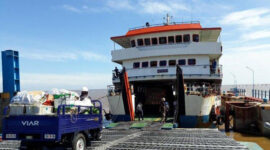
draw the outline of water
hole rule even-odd
[[[247,134],[236,132],[230,131],[232,132],[226,132],[226,135],[236,140],[237,141],[249,142],[253,142],[257,144],[262,148],[265,150],[266,150],[270,149],[270,139],[269,137],[259,136],[258,136]]]

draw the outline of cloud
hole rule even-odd
[[[47,52],[49,51],[23,51],[25,52],[21,53],[21,57],[24,58],[34,60],[39,60],[53,62],[61,62],[78,60],[79,58],[83,58],[83,60],[88,61],[106,62],[110,62],[110,58],[107,57],[109,56],[103,55],[89,51],[67,51],[63,52],[59,51],[55,52],[51,51]]]
[[[112,76],[109,72],[108,74],[104,73],[105,74],[99,73],[87,73],[67,74],[47,74],[41,73],[43,74],[35,73],[21,73],[21,89],[26,90],[49,90],[53,88],[58,88],[73,89],[81,89],[82,86],[86,86],[91,89],[106,89],[107,85],[111,84],[111,78]]]
[[[265,38],[270,38],[270,30],[258,30],[260,31],[251,32],[242,34],[241,39],[245,41],[255,40]]]
[[[230,48],[227,48],[226,51],[231,52],[243,52],[252,51],[256,52],[263,51],[270,51],[270,44],[255,44],[257,45],[252,45],[238,46]]]
[[[21,90],[49,90],[53,88],[77,90],[81,89],[82,86],[86,86],[90,89],[106,89],[107,85],[111,85],[112,83],[112,75],[109,73],[75,73],[65,74],[43,73],[22,73],[20,74],[21,84]],[[2,85],[2,73],[0,71],[0,84]],[[2,90],[2,86],[1,86],[0,87],[1,92]]]
[[[130,0],[109,0],[108,2],[107,0],[106,6],[110,8],[120,10],[124,9],[131,10],[135,9],[134,6],[135,5],[132,5]]]
[[[266,8],[254,8],[252,9],[248,9],[246,10],[233,12],[228,14],[222,18],[223,19],[219,21],[220,24],[225,25],[235,25],[239,27],[237,28],[244,29],[248,29],[252,27],[263,26],[265,26],[270,25],[270,9]]]
[[[180,11],[189,11],[189,9],[182,3],[175,1],[168,1],[164,2],[152,1],[153,0],[149,1],[143,0],[139,2],[139,6],[142,8],[140,12],[145,13],[151,14],[155,14],[174,13]],[[138,10],[140,10],[139,8]]]
[[[237,79],[237,83],[240,84],[252,84],[252,73],[245,67],[248,66],[254,70],[255,70],[255,82],[256,84],[261,83],[261,84],[270,83],[270,79],[267,74],[270,74],[270,70],[268,69],[270,65],[270,61],[268,61],[270,57],[270,44],[256,44],[258,45],[237,46],[226,50],[220,60],[220,64],[224,65],[223,66],[223,84],[233,84],[234,80],[232,75],[231,73],[235,74]]]
[[[107,12],[116,11],[129,10],[136,13],[147,14],[157,14],[172,13],[172,14],[176,13],[180,11],[190,11],[186,5],[183,2],[175,0],[171,1],[164,1],[144,0],[140,0],[136,2],[135,2],[131,0],[107,0],[102,6],[92,7],[88,5],[77,6],[77,7],[69,5],[63,5],[62,7],[67,10],[70,11],[77,13],[81,13],[102,12]]]
[[[113,10],[133,10],[135,9],[134,5],[131,4],[132,1],[128,0],[107,0],[102,6],[92,7],[89,5],[83,4],[85,5],[78,6],[64,5],[61,7],[68,11],[70,11],[76,13],[96,13],[105,12],[109,12]]]
[[[106,57],[108,56],[98,54],[88,51],[83,51],[85,52],[80,52],[80,55],[86,60],[92,60],[104,62],[110,62],[110,58]]]
[[[69,5],[66,5],[66,4],[62,6],[63,9],[73,12],[77,13],[81,13],[82,11],[79,9],[73,6]]]
[[[27,52],[23,52],[21,55],[22,58],[32,59],[36,60],[49,61],[57,62],[61,62],[69,60],[77,60],[78,56],[74,53],[68,52],[29,52],[29,53]]]

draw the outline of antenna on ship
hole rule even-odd
[[[167,12],[166,18],[164,17],[162,18],[166,20],[166,21],[165,25],[169,25],[170,24],[170,20],[174,17],[172,16],[170,16]]]

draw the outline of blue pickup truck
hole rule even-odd
[[[78,106],[60,105],[57,110],[57,113],[50,115],[6,115],[3,120],[3,140],[21,140],[24,146],[29,147],[35,145],[36,143],[45,145],[47,144],[58,143],[69,144],[75,150],[84,150],[91,140],[100,140],[102,135],[101,136],[102,124],[102,106],[101,102],[97,100],[93,100],[92,102],[94,106],[88,107],[82,106]],[[68,108],[76,111],[67,113]],[[6,108],[3,114],[7,114],[8,107]],[[88,110],[87,113],[82,113],[82,110]]]

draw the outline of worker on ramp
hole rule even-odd
[[[167,104],[166,100],[164,96],[161,100],[160,109],[160,113],[161,111],[162,117],[161,122],[164,123],[166,122],[167,118],[167,113],[169,108],[167,108],[168,106],[168,102]]]
[[[142,109],[143,105],[141,102],[139,102],[136,108],[136,112],[139,120],[140,121],[141,119],[144,120],[143,114],[144,116],[143,111],[143,107]]]

